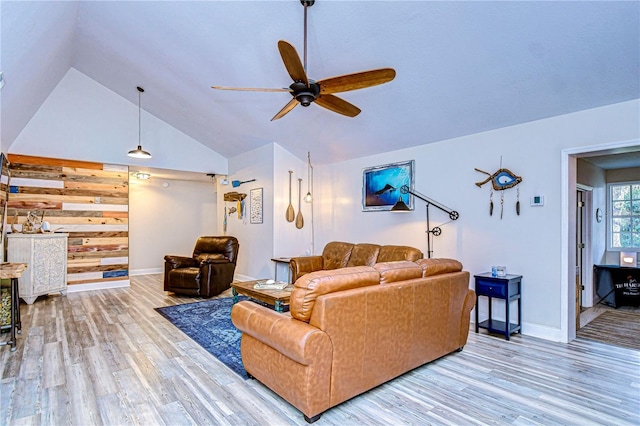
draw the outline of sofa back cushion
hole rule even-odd
[[[421,251],[415,248],[406,246],[399,246],[387,245],[381,247],[379,252],[377,261],[378,263],[383,262],[399,261],[404,260],[411,261],[415,261],[424,257]]]
[[[235,265],[237,261],[239,246],[238,240],[234,237],[230,236],[200,236],[197,241],[193,253],[193,258],[198,259],[201,254],[220,254],[225,258]]]
[[[447,273],[456,272],[462,271],[463,266],[460,262],[454,259],[442,258],[432,258],[430,259],[421,259],[415,262],[423,269],[423,277],[425,277]]]
[[[375,264],[374,267],[380,274],[380,284],[387,284],[395,282],[421,278],[423,273],[422,267],[414,262],[408,261],[396,261],[394,262],[384,262]]]
[[[357,266],[327,271],[318,271],[307,274],[296,280],[293,290],[290,297],[290,312],[293,317],[301,321],[308,322],[311,316],[315,303],[317,297],[325,294],[372,285],[378,285],[380,281],[380,275],[378,271],[372,267],[366,266]]]
[[[346,267],[348,263],[354,244],[343,242],[337,242],[329,242],[325,247],[322,254],[323,262],[323,270],[331,270]]]
[[[378,255],[380,250],[380,246],[375,244],[369,244],[364,243],[360,244],[356,244],[353,248],[349,260],[347,264],[348,267],[355,266],[373,266],[377,261]]]

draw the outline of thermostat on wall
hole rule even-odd
[[[531,197],[530,201],[530,205],[533,206],[543,206],[544,204],[544,196],[542,195],[535,195]]]

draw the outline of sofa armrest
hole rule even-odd
[[[305,274],[323,269],[323,260],[322,256],[307,256],[305,257],[292,257],[289,264],[291,271],[291,282],[294,283],[299,278]]]
[[[310,365],[320,356],[325,356],[327,352],[331,354],[331,341],[326,333],[304,322],[296,320],[287,315],[283,315],[263,306],[247,301],[241,301],[233,306],[231,313],[232,322],[240,331],[249,335],[274,349],[289,358],[303,365]]]
[[[187,267],[196,267],[200,264],[194,259],[190,257],[181,256],[173,255],[166,255],[164,258],[166,266],[169,266],[169,269],[173,269]]]

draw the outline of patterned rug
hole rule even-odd
[[[640,314],[622,311],[611,311],[604,312],[584,327],[577,331],[577,337],[578,337],[624,347],[640,350],[640,340],[638,337],[640,334]]]
[[[233,302],[232,298],[220,298],[185,304],[156,308],[154,309],[237,374],[246,379],[249,378],[243,366],[240,353],[240,344],[241,334],[232,323],[230,315]],[[247,300],[243,296],[239,300]]]

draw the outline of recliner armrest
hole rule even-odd
[[[173,255],[165,255],[164,259],[166,264],[172,269],[187,267],[198,267],[199,263],[194,259],[190,257],[181,256]]]
[[[223,264],[232,263],[228,260],[230,259],[223,258],[225,259],[214,259],[208,258],[210,259],[204,259],[200,261],[200,266],[211,264]]]
[[[289,264],[291,271],[291,282],[294,283],[297,279],[306,274],[314,271],[323,270],[323,260],[322,256],[308,256],[304,257],[292,257]]]

